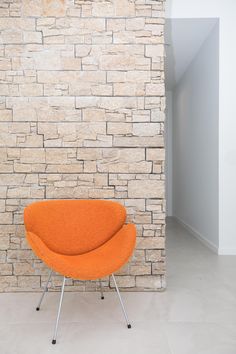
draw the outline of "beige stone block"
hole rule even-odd
[[[71,199],[76,198],[82,198],[87,199],[89,195],[88,192],[88,187],[81,186],[75,187],[70,187],[56,188],[52,186],[46,186],[46,197],[49,198],[56,199],[61,198],[65,199],[67,198]]]
[[[100,134],[98,134],[96,140],[85,140],[83,144],[86,147],[111,147],[112,145],[112,136]]]
[[[135,249],[131,259],[133,263],[140,263],[144,264],[145,262],[145,251],[143,250],[139,250]]]
[[[8,263],[4,264],[0,264],[0,274],[1,276],[8,275],[12,275],[12,264],[7,264]]]
[[[137,57],[135,60],[135,69],[140,71],[145,70],[149,71],[150,72],[151,67],[151,63],[150,58]]]
[[[81,59],[79,58],[63,58],[61,59],[62,63],[62,69],[65,70],[81,70]]]
[[[0,200],[0,212],[4,212],[5,210],[6,206],[5,203],[6,205],[5,201],[6,200]],[[0,241],[1,243],[1,239],[0,237]]]
[[[71,164],[63,165],[59,165],[48,166],[47,171],[48,172],[51,167],[51,172],[66,173],[79,173],[83,172],[83,165],[80,163],[69,163]]]
[[[102,157],[102,149],[86,148],[78,148],[77,151],[77,159],[80,160],[94,160],[101,159]]]
[[[118,275],[115,277],[118,287],[125,288],[130,288],[135,286],[135,280],[134,276],[126,275],[124,275],[120,276]],[[111,277],[110,280],[110,287],[113,288],[115,287],[115,285]]]
[[[103,150],[102,156],[105,163],[106,160],[114,163],[117,162],[139,162],[144,160],[145,158],[145,150],[141,148],[136,148],[131,149],[133,148],[124,149],[126,148],[120,149],[115,148],[111,149],[103,149]]]
[[[20,162],[23,163],[45,163],[46,161],[45,154],[45,150],[41,148],[37,149],[34,149],[26,148],[21,150],[20,158]]]
[[[144,28],[146,31],[150,31],[152,34],[152,35],[161,37],[162,35],[163,37],[164,31],[164,26],[159,24],[146,24]]]
[[[69,155],[67,155],[73,151],[74,150],[62,148],[64,149],[51,148],[53,149],[47,149],[46,152],[46,163],[51,164],[67,164]]]
[[[43,147],[43,137],[39,135],[31,134],[33,135],[27,135],[24,140],[24,141],[18,143],[17,145],[21,147]]]
[[[113,42],[116,44],[131,44],[136,43],[135,31],[121,31],[119,32],[115,32],[113,35]]]
[[[11,85],[5,84],[1,84],[0,89],[0,95],[3,96],[9,96],[9,86]]]
[[[165,88],[164,84],[147,84],[146,87],[146,95],[149,96],[164,96],[165,94]]]
[[[34,31],[35,29],[35,19],[31,18],[27,18],[19,17],[18,18],[14,17],[5,17],[1,18],[0,19],[0,30],[3,31],[5,30],[9,31],[11,29],[23,30],[27,29],[29,31]]]
[[[3,71],[7,70],[11,70],[11,60],[7,58],[0,58],[0,70],[5,70]]]
[[[7,31],[3,31],[1,35],[1,40],[3,44],[23,44],[23,33],[21,31],[17,30],[9,30]]]
[[[0,287],[1,291],[10,291],[15,289],[17,285],[17,278],[18,277],[9,275],[5,275],[0,277]]]
[[[94,2],[92,6],[92,16],[97,17],[113,17],[115,14],[115,9],[113,4],[112,3],[98,2]]]
[[[116,82],[119,83],[126,82],[127,80],[127,73],[124,71],[108,71],[107,74],[107,82],[116,83]]]
[[[100,174],[98,173],[94,175],[94,184],[96,187],[99,186],[107,186],[108,184],[108,179],[107,174]]]
[[[50,26],[55,24],[55,21],[56,19],[52,17],[53,18],[47,17],[41,17],[36,20],[37,25],[37,29],[38,28],[42,29],[42,27],[47,26],[45,27]],[[36,1],[38,1],[40,2],[40,8],[42,11],[41,0],[38,0],[34,1],[35,0],[31,0],[32,2],[36,3]],[[29,1],[30,0],[25,0],[25,1]]]
[[[165,249],[165,238],[163,237],[138,237],[137,240],[137,249],[145,249],[143,250],[152,249]]]
[[[144,96],[145,92],[144,84],[128,83],[115,83],[114,86],[114,95],[117,96]]]
[[[115,9],[115,14],[116,16],[125,17],[134,17],[135,15],[135,3],[130,1],[131,0],[120,0],[114,3]]]
[[[42,43],[42,34],[41,32],[37,32],[25,31],[23,35],[24,43]]]
[[[104,188],[100,189],[90,189],[89,192],[89,198],[105,199],[114,198],[114,189],[112,188]]]
[[[144,71],[136,70],[134,71],[128,71],[127,74],[126,80],[129,82],[137,83],[141,83],[150,82],[150,72],[148,71]]]
[[[38,17],[42,15],[42,1],[40,0],[22,0],[22,6],[21,11],[22,9],[22,14],[24,17],[31,16]]]
[[[0,253],[0,263],[5,263],[6,261],[6,251],[1,250]]]
[[[22,275],[18,276],[18,285],[20,288],[31,289],[36,289],[40,288],[40,276],[35,276],[37,275],[31,276],[25,276]]]
[[[30,260],[37,259],[37,258],[34,253],[30,250],[8,250],[7,255],[8,262],[22,262],[24,260]]]
[[[29,123],[19,122],[21,123],[15,122],[14,123],[10,123],[8,126],[8,129],[9,133],[13,134],[16,133],[21,133],[26,134],[30,133],[30,125]]]
[[[111,19],[107,19],[107,30],[110,31],[117,32],[125,30],[125,19],[120,19],[115,18]]]
[[[147,57],[151,57],[152,59],[152,60],[156,61],[156,60],[164,57],[164,45],[162,44],[158,44],[156,45],[146,45],[146,48],[145,53]]]
[[[133,135],[140,136],[140,137],[151,136],[155,136],[159,134],[160,134],[160,127],[158,123],[133,123]]]
[[[118,54],[105,55],[101,55],[99,61],[99,66],[101,70],[134,70],[135,68],[135,57],[127,53],[122,55]]]
[[[86,108],[91,107],[110,110],[110,111],[122,109],[126,109],[137,108],[138,103],[136,97],[88,97],[84,96],[86,97],[76,97],[76,107],[79,108]]]
[[[0,212],[0,216],[1,224],[12,224],[12,213],[10,212]]]
[[[130,267],[130,273],[133,275],[147,275],[151,274],[151,264],[146,264],[140,263],[142,264],[131,264]]]
[[[0,183],[0,185],[12,186],[17,185],[22,185],[25,177],[24,175],[8,174],[1,174]]]
[[[164,198],[164,190],[165,188],[164,181],[160,180],[132,180],[128,182],[128,197],[131,198]]]
[[[0,110],[0,121],[12,121],[12,110],[8,109],[4,109]]]
[[[22,104],[22,106],[20,105],[14,107],[13,110],[13,120],[16,121],[37,121],[37,115],[36,111],[31,105],[27,104],[26,105]]]
[[[15,263],[14,266],[14,275],[34,275],[35,273],[35,271],[32,265],[32,264],[24,262],[20,263]]]
[[[149,289],[153,289],[153,290],[157,289],[161,289],[162,287],[161,279],[160,276],[147,275],[141,276],[137,275],[139,276],[136,276],[136,286],[140,288]]]
[[[19,87],[19,92],[21,96],[42,96],[43,94],[43,85],[39,84],[20,84]]]
[[[148,160],[157,161],[164,161],[165,159],[165,149],[154,148],[150,148],[149,150],[149,147],[146,151],[147,155],[146,159]]]
[[[162,109],[161,104],[161,97],[155,96],[151,96],[153,97],[145,97],[145,103],[144,108],[147,109]]]
[[[87,173],[96,172],[97,170],[96,161],[84,161],[84,172],[89,172]]]
[[[9,236],[7,235],[0,235],[0,250],[7,250],[9,247],[10,239],[9,241]]]
[[[145,212],[137,212],[134,216],[134,218],[133,219],[135,224],[150,224],[152,222],[151,213]],[[151,165],[149,171],[147,171],[147,173],[150,173],[151,171]],[[145,173],[145,172],[141,172],[141,173]]]
[[[152,266],[152,274],[155,275],[164,275],[166,272],[166,267],[165,262],[159,262],[157,263],[153,263]]]
[[[45,16],[49,16],[60,17],[65,16],[66,12],[66,5],[65,0],[42,0],[43,11],[43,15]]]
[[[128,137],[114,136],[113,141],[113,146],[126,147],[136,147],[134,146],[141,147],[164,147],[164,140],[163,136],[158,135],[154,137],[141,137],[143,136],[135,137]]]
[[[117,135],[119,134],[124,135],[132,133],[132,123],[118,122],[108,122],[107,125],[107,133],[110,134]]]
[[[160,122],[164,122],[165,118],[165,114],[164,111],[159,110],[161,109],[152,109],[151,112],[151,121]]]
[[[135,18],[127,18],[126,21],[126,30],[130,31],[131,29],[131,31],[142,30],[144,29],[145,22],[145,18],[143,17],[139,17]]]
[[[153,249],[154,250],[146,250],[146,261],[149,262],[160,262],[163,258],[161,252],[162,252],[161,250],[157,250]]]
[[[88,108],[87,109],[83,109],[83,120],[86,121],[105,121],[106,119],[106,114],[104,109]]]
[[[91,91],[92,95],[99,96],[112,96],[113,92],[113,90],[112,85],[102,85],[98,84],[97,86],[96,84],[91,86]]]
[[[44,188],[38,187],[17,187],[12,187],[8,189],[7,193],[7,197],[10,198],[33,198],[40,199],[44,198]]]
[[[91,45],[82,44],[80,45],[76,45],[76,57],[87,57],[90,53],[92,49]]]
[[[7,191],[7,187],[5,186],[0,186],[0,197],[2,198],[6,198]]]

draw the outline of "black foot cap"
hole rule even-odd
[[[101,299],[104,300],[104,296],[101,296]]]
[[[56,344],[56,340],[54,338],[52,341],[52,344]]]
[[[131,324],[128,324],[127,327],[130,328],[131,328]]]
[[[39,311],[41,309],[38,307],[36,307],[36,311]]]

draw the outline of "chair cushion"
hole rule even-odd
[[[97,248],[110,239],[122,227],[125,222],[126,216],[126,211],[124,207],[118,203],[109,201],[99,200],[52,200],[48,201],[35,202],[25,208],[24,217],[26,231],[36,234],[49,249],[57,253],[68,255],[77,255],[85,253]]]
[[[134,224],[129,224],[123,226],[114,236],[101,246],[87,253],[78,255],[65,255],[59,254],[49,249],[42,239],[32,232],[27,232],[27,239],[37,256],[41,259],[51,268],[55,271],[63,275],[74,279],[87,280],[97,279],[111,274],[119,269],[127,262],[131,255],[135,246],[136,234],[136,230]]]

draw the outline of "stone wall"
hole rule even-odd
[[[22,213],[25,206],[36,200],[67,198],[98,198],[116,200],[127,207],[128,219],[137,225],[138,234],[136,250],[131,261],[117,273],[118,284],[125,290],[162,290],[165,286],[165,254],[164,143],[163,138],[165,99],[163,63],[164,55],[163,37],[164,17],[163,0],[0,0],[0,182],[0,291],[38,291],[45,281],[48,270],[31,251],[25,239]],[[68,280],[67,290],[94,290],[98,282],[84,282]],[[61,283],[61,277],[55,275],[52,280],[52,289],[56,289]],[[108,288],[114,286],[107,277],[103,283]]]

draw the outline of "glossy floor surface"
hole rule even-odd
[[[168,270],[168,289],[163,293],[121,293],[133,326],[132,330],[126,328],[119,303],[115,293],[105,293],[105,300],[100,300],[98,293],[65,293],[58,335],[58,342],[53,347],[51,340],[59,298],[59,293],[47,293],[40,312],[35,312],[35,306],[38,300],[39,294],[26,293],[12,294],[0,294],[0,354],[46,354],[50,353],[65,354],[184,354],[236,354],[236,257],[218,257],[206,248],[179,225],[173,221],[169,221],[167,230]]]

